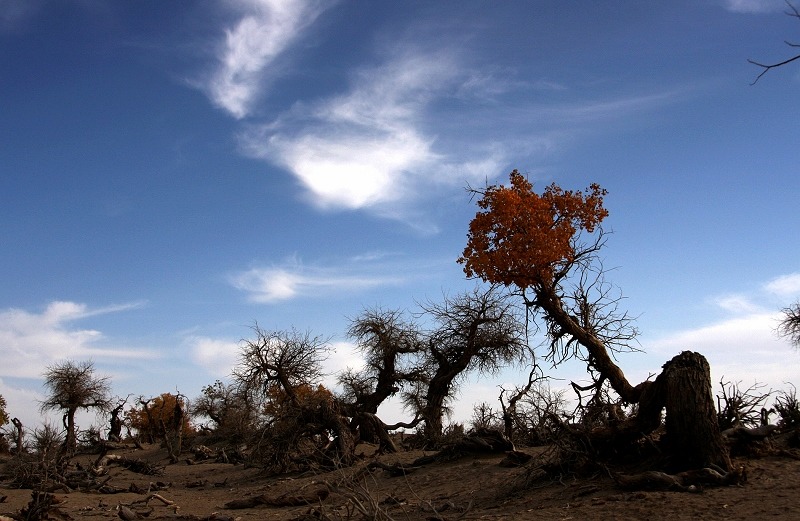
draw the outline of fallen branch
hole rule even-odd
[[[623,490],[667,490],[689,492],[701,492],[704,485],[721,486],[737,485],[746,481],[746,472],[743,466],[728,472],[723,472],[710,468],[705,468],[683,472],[674,475],[658,471],[649,471],[631,475],[616,474],[611,476]]]
[[[230,501],[224,504],[224,508],[229,509],[239,509],[252,508],[256,506],[263,505],[278,507],[307,506],[318,503],[328,498],[330,492],[326,486],[303,495],[288,493],[275,497],[270,497],[262,495]]]

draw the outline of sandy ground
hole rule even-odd
[[[463,458],[453,462],[427,465],[406,476],[394,477],[379,469],[363,472],[364,479],[357,485],[343,488],[315,506],[332,519],[363,519],[353,508],[353,497],[370,510],[377,508],[394,520],[461,519],[505,520],[526,519],[563,520],[606,520],[783,519],[800,519],[800,461],[785,456],[735,460],[747,469],[748,481],[742,486],[709,488],[699,493],[673,492],[626,492],[619,489],[608,475],[543,482],[520,488],[526,474],[526,469],[500,467],[503,454]],[[338,483],[350,473],[364,468],[369,459],[351,468],[332,472],[267,478],[258,469],[237,465],[214,463],[189,464],[185,461],[170,465],[163,450],[154,447],[144,450],[117,450],[117,454],[165,466],[161,476],[146,476],[112,465],[109,484],[126,488],[133,484],[146,491],[157,480],[169,486],[158,494],[175,504],[167,505],[153,497],[146,506],[147,494],[129,492],[113,494],[86,492],[56,493],[63,519],[118,519],[117,504],[128,505],[148,519],[204,519],[216,512],[232,519],[264,519],[285,520],[302,519],[310,506],[277,507],[264,505],[234,510],[224,508],[228,501],[261,495],[272,498],[287,494],[301,494],[325,488],[325,483]],[[0,514],[17,513],[31,499],[31,491],[4,487],[0,492],[5,498],[0,505]],[[411,462],[424,453],[414,451],[380,457],[384,463]],[[84,455],[75,459],[83,464],[89,465],[96,456]],[[542,449],[526,449],[536,457]]]

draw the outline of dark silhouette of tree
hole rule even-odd
[[[109,427],[108,440],[118,442],[120,442],[122,438],[122,429],[124,422],[122,416],[123,411],[130,396],[129,396],[124,399],[119,398],[116,404],[112,408],[109,404],[110,410]]]
[[[495,288],[485,290],[477,288],[452,298],[447,298],[441,303],[429,303],[423,306],[424,314],[433,321],[434,326],[425,336],[424,366],[428,377],[414,399],[425,422],[425,438],[433,445],[437,444],[443,433],[443,420],[447,398],[453,396],[464,377],[471,372],[494,374],[503,366],[521,359],[525,349],[524,329],[514,304]]]
[[[253,428],[256,414],[254,408],[247,402],[247,397],[242,394],[236,386],[226,384],[219,380],[212,384],[203,387],[200,396],[194,399],[191,406],[191,415],[196,419],[208,419],[214,424],[210,429],[206,426],[206,430],[212,430],[216,435],[236,441],[241,441]]]
[[[355,440],[340,404],[329,391],[318,385],[323,375],[322,364],[330,349],[329,343],[320,337],[294,330],[286,332],[263,330],[256,324],[253,328],[255,338],[242,341],[240,360],[234,371],[234,377],[245,394],[254,396],[253,403],[265,402],[273,407],[268,415],[265,433],[269,435],[272,445],[265,450],[272,457],[277,459],[273,463],[284,470],[293,452],[299,450],[302,441],[326,440],[333,439],[332,445],[325,443],[324,451],[329,463],[350,465],[355,456]]]
[[[417,418],[411,422],[387,426],[377,416],[378,409],[382,403],[399,392],[405,385],[422,380],[424,372],[412,363],[414,356],[426,348],[418,329],[413,323],[405,321],[400,310],[366,310],[352,322],[348,334],[353,339],[364,358],[365,366],[357,371],[350,369],[343,372],[338,379],[343,389],[342,399],[348,416],[352,417],[351,426],[358,431],[360,441],[378,443],[381,451],[395,452],[397,448],[387,431],[401,427],[414,427],[421,419]]]
[[[777,329],[779,334],[789,339],[790,341],[795,347],[800,348],[800,300],[794,304],[782,310],[783,317],[780,322]]]
[[[0,427],[1,427],[9,423],[9,417],[6,410],[7,403],[4,397],[0,394]]]
[[[719,433],[708,364],[702,355],[686,351],[668,362],[658,379],[632,386],[610,353],[628,348],[636,333],[627,314],[619,312],[620,297],[606,281],[598,253],[605,243],[601,224],[609,212],[602,206],[606,190],[593,183],[586,191],[566,191],[552,183],[540,195],[522,174],[515,170],[510,174],[510,186],[495,185],[473,192],[481,197],[477,204],[480,209],[470,224],[467,245],[459,260],[467,276],[505,285],[521,297],[532,319],[543,321],[549,341],[547,359],[556,365],[570,358],[578,358],[586,362],[594,384],[575,388],[600,396],[607,382],[625,403],[638,404],[638,414],[605,433],[606,437],[617,442],[635,439],[659,426],[663,407],[667,408],[667,442],[676,467],[696,468],[711,465],[730,469],[730,460]]]
[[[762,68],[762,70],[751,84],[752,86],[759,81],[766,73],[775,68],[781,67],[800,59],[800,52],[791,57],[777,62],[768,63],[764,63],[750,59],[748,59],[748,62]],[[800,19],[800,11],[791,3],[787,0],[786,3],[790,10],[785,12],[789,16]],[[783,41],[786,45],[792,48],[800,48],[800,44],[787,41]]]
[[[76,435],[75,414],[80,409],[86,410],[94,408],[104,410],[108,408],[110,401],[110,385],[108,377],[101,377],[96,375],[93,363],[89,361],[78,362],[67,360],[50,366],[43,375],[45,380],[44,384],[48,392],[48,398],[41,403],[40,408],[41,412],[52,410],[63,410],[63,422],[66,432],[64,447],[67,454],[73,454],[76,448]]]

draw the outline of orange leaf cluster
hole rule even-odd
[[[195,431],[189,420],[189,416],[186,412],[186,405],[183,399],[170,393],[164,393],[153,399],[147,405],[150,415],[144,405],[130,409],[126,414],[130,427],[141,433],[151,432],[159,435],[163,435],[161,422],[168,426],[173,426],[176,422],[176,404],[182,409],[181,427],[184,434],[190,434]]]
[[[321,385],[315,387],[309,384],[300,384],[292,389],[297,401],[297,405],[303,408],[316,409],[324,402],[328,404],[333,402],[333,395],[328,389]],[[287,410],[286,408],[293,405],[291,399],[284,389],[278,384],[274,384],[269,387],[267,391],[268,400],[264,410],[267,415],[277,417]]]
[[[470,223],[467,246],[458,261],[463,265],[467,277],[477,277],[489,282],[526,288],[551,283],[559,269],[575,260],[574,238],[582,231],[592,233],[609,213],[603,206],[603,198],[608,192],[596,184],[591,184],[586,191],[565,191],[555,184],[549,185],[541,195],[534,192],[532,184],[515,169],[510,175],[510,186],[492,185],[485,190],[477,204],[481,210]]]

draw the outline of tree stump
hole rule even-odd
[[[676,470],[694,469],[715,466],[727,471],[733,469],[719,430],[716,410],[713,397],[709,363],[700,353],[685,351],[675,357],[664,365],[662,374],[658,377],[656,385],[663,385],[666,413],[666,443],[671,457],[670,466]]]

